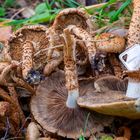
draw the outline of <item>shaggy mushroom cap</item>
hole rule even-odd
[[[109,33],[103,33],[98,36],[94,36],[96,37],[94,38],[96,43],[96,48],[99,50],[109,53],[118,53],[122,52],[125,48],[125,40],[124,38],[117,35],[116,35]]]
[[[77,138],[81,135],[81,131],[82,131],[85,125],[85,122],[87,118],[89,111],[81,108],[78,106],[74,109],[70,108],[68,109],[66,105],[67,95],[68,97],[67,90],[65,84],[65,78],[64,73],[63,71],[59,71],[52,74],[48,77],[47,76],[46,80],[41,83],[37,89],[36,95],[32,97],[31,104],[31,111],[36,121],[45,129],[50,132],[55,133],[56,133],[61,136],[71,138]],[[86,132],[85,136],[89,136],[90,133],[89,130],[94,130],[94,132],[98,132],[102,130],[103,126],[106,126],[112,122],[112,118],[108,117],[99,114],[94,112],[90,112],[90,114],[87,126],[88,128]],[[79,83],[80,91],[80,96],[84,95],[88,92],[92,94],[94,89],[94,86],[92,81],[83,81]]]
[[[32,43],[33,47],[33,55],[42,49],[45,49],[48,45],[48,40],[45,33],[47,29],[45,26],[39,25],[33,25],[29,26],[25,26],[16,31],[10,39],[9,44],[7,50],[8,48],[8,53],[9,53],[13,61],[14,60],[21,61],[22,59],[23,45],[28,42]],[[45,55],[48,54],[44,51],[42,51],[42,52],[35,56],[34,58],[34,62],[36,67],[40,66],[41,64],[45,62],[47,56]],[[27,52],[28,54],[28,51]]]
[[[90,16],[84,11],[80,9],[72,8],[68,8],[63,10],[57,15],[57,17],[55,19],[53,24],[46,32],[47,35],[49,40],[49,46],[51,47],[59,45],[62,45],[64,43],[61,35],[62,35],[64,29],[68,27],[70,25],[76,25],[76,26],[81,28],[89,32],[93,29],[92,22],[91,24]],[[61,50],[62,52],[62,48],[56,48],[48,51],[47,56],[48,54],[48,60],[50,60],[51,59],[53,54],[55,51],[60,53]],[[81,46],[79,47],[81,48],[86,45],[83,43],[82,45],[77,43],[77,46]],[[46,71],[49,71],[49,66],[47,66]],[[77,52],[81,55],[82,55],[82,52],[80,51]],[[48,72],[45,74],[48,75]]]
[[[46,34],[51,37],[49,37],[52,43],[53,41],[53,44],[58,45],[58,44],[62,44],[63,42],[60,36],[63,32],[64,29],[70,25],[76,25],[76,26],[81,28],[85,30],[91,32],[89,31],[93,29],[93,26],[91,22],[90,17],[86,12],[80,9],[74,8],[68,8],[63,10],[57,15],[57,17],[55,19],[53,24],[51,28],[49,28],[49,29],[46,33]],[[51,40],[52,35],[53,37]],[[54,41],[55,39],[55,43]]]
[[[82,28],[83,29],[88,30],[86,31],[90,31],[93,27],[92,24],[90,20],[90,16],[87,14],[88,13],[84,11],[76,8],[69,8],[62,10],[57,16],[55,19],[54,23],[53,24],[53,29],[54,27],[55,31],[58,31],[62,33],[63,29],[64,29],[69,25],[75,25]]]
[[[88,94],[82,97],[79,97],[78,102],[77,102],[79,106],[93,110],[100,113],[110,115],[117,116],[128,117],[126,118],[136,119],[140,118],[140,112],[137,112],[136,108],[135,107],[135,100],[131,98],[126,97],[125,94],[127,87],[127,80],[123,81],[119,79],[114,77],[115,76],[109,76],[111,77],[106,77],[99,79],[95,82],[95,88],[97,88],[97,91],[93,94]]]

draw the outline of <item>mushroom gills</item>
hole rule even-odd
[[[79,106],[90,109],[97,112],[104,114],[124,117],[132,119],[139,119],[140,117],[140,111],[139,113],[136,109],[135,99],[133,98],[126,97],[125,92],[126,94],[128,80],[124,81],[117,78],[113,76],[109,77],[108,76],[100,79],[95,82],[98,85],[95,85],[99,88],[93,93],[95,94],[87,94],[83,96],[78,98],[77,102]]]
[[[42,82],[37,89],[36,95],[32,98],[31,103],[31,110],[34,117],[41,126],[48,131],[54,133],[56,133],[61,136],[69,138],[78,138],[81,134],[81,130],[84,128],[86,119],[89,112],[90,111],[80,108],[77,104],[77,98],[82,95],[85,95],[89,90],[93,93],[94,85],[93,87],[93,82],[89,81],[86,83],[87,82],[78,83],[78,79],[76,67],[75,48],[75,41],[73,35],[71,35],[69,30],[67,27],[64,31],[64,39],[65,43],[64,48],[64,55],[65,73],[61,71],[56,71],[58,72],[53,73]],[[92,133],[88,130],[90,130],[94,127],[98,131],[102,131],[104,126],[106,122],[110,124],[113,120],[109,117],[107,117],[94,112],[94,113],[90,112],[90,116],[87,125],[89,129],[86,130],[85,135],[87,137]]]

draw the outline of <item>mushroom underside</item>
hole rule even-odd
[[[90,114],[87,125],[85,136],[89,136],[93,128],[95,133],[96,132],[102,131],[103,127],[106,126],[112,122],[112,117],[107,117],[106,115],[102,115],[95,112],[91,112],[82,108],[81,109],[78,105],[77,107],[73,109],[67,108],[66,104],[67,96],[67,91],[65,85],[65,80],[64,73],[61,71],[57,71],[59,72],[54,73],[50,76],[38,87],[36,95],[32,98],[31,103],[31,111],[36,121],[45,129],[50,132],[55,133],[56,133],[61,136],[71,138],[77,138],[81,135],[83,128],[84,130],[86,120],[89,112]],[[82,81],[84,82],[80,82],[80,94],[83,95],[94,90],[93,82],[91,81]]]
[[[31,41],[29,42],[33,43],[34,49],[34,54],[41,50],[42,49],[43,49],[47,48],[48,44],[48,40],[46,36],[46,33],[45,33],[47,29],[43,26],[35,25],[37,26],[33,25],[35,26],[26,26],[17,31],[11,39],[9,43],[9,50],[8,50],[10,54],[10,55],[14,61],[15,60],[20,61],[22,58],[22,54],[23,48],[22,48],[24,44],[27,41]],[[46,61],[47,56],[45,51],[42,51],[41,53],[34,57],[34,61],[37,65],[41,65],[42,62],[43,64],[45,59]]]
[[[80,97],[79,98],[77,102],[80,107],[82,107],[90,109],[99,113],[106,114],[106,115],[119,116],[128,118],[133,119],[139,119],[140,117],[140,112],[137,111],[135,105],[135,100],[134,98],[130,98],[126,97],[125,92],[123,91],[117,91],[109,90],[111,91],[101,92],[97,92],[93,94],[88,94],[84,96]]]

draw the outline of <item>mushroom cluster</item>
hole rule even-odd
[[[8,111],[10,115],[10,120],[14,123],[19,126],[20,122],[25,123],[25,117],[19,104],[19,89],[22,89],[27,92],[30,97],[30,108],[33,122],[31,122],[27,129],[27,133],[26,138],[30,140],[35,139],[41,139],[39,130],[46,130],[48,132],[56,134],[60,136],[75,139],[84,134],[85,137],[89,137],[93,134],[100,133],[105,127],[112,123],[114,116],[121,116],[136,119],[140,118],[140,112],[137,111],[135,107],[135,99],[128,98],[125,95],[129,79],[122,77],[122,73],[129,77],[140,79],[137,71],[133,72],[125,71],[127,72],[123,73],[125,69],[118,58],[119,54],[125,50],[126,44],[125,38],[114,33],[107,32],[96,35],[91,34],[95,29],[90,19],[90,16],[83,10],[74,8],[70,8],[61,11],[56,17],[52,26],[48,28],[43,25],[37,25],[25,26],[17,30],[11,37],[3,49],[0,64],[0,97],[2,101],[0,99],[0,117],[6,116]],[[35,120],[40,125],[39,129],[37,125],[34,124]],[[12,120],[14,114],[18,121]],[[36,130],[36,135],[32,134],[35,133],[30,129]],[[12,106],[9,112],[9,103]],[[131,30],[128,34],[130,39]],[[12,129],[16,132],[15,128]],[[131,41],[129,38],[129,44]]]

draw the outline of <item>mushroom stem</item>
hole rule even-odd
[[[29,41],[26,41],[24,45],[23,46],[22,62],[22,74],[24,79],[26,79],[26,77],[28,73],[33,67],[33,43]]]
[[[87,49],[88,55],[92,70],[94,71],[96,69],[95,66],[96,68],[95,63],[96,49],[95,42],[91,41],[94,39],[92,39],[92,35],[85,30],[74,25],[72,25],[68,26],[68,27],[73,34],[79,38],[83,40],[84,40],[85,44],[86,44],[86,48],[84,49]]]
[[[75,108],[77,105],[76,101],[79,96],[79,87],[77,73],[76,65],[76,61],[75,52],[76,42],[73,35],[71,35],[69,29],[67,28],[65,29],[64,30],[64,39],[65,43],[64,48],[64,58],[65,70],[66,86],[66,87],[68,91],[68,97],[66,103],[67,107],[70,108]]]
[[[126,96],[132,98],[140,98],[140,82],[138,82],[133,79],[129,78],[128,87],[127,86]]]
[[[133,0],[134,9],[133,14],[131,19],[130,28],[129,26],[128,41],[128,48],[129,48],[134,45],[136,44],[140,44],[140,37],[139,33],[140,29],[139,22],[140,24],[140,13],[139,15],[140,11],[140,1],[138,0]]]
[[[126,71],[124,72],[124,76],[128,76],[129,80],[126,94],[127,97],[138,98],[140,98],[140,70],[136,70],[134,71]]]

